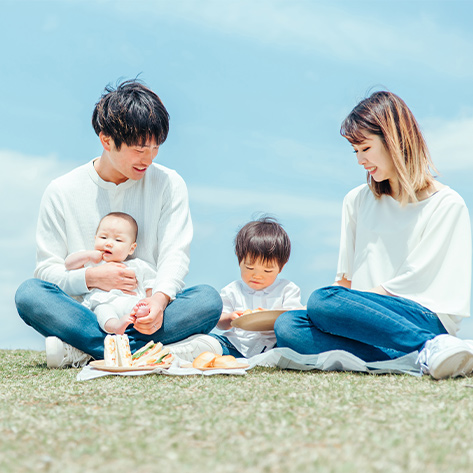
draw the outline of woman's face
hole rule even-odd
[[[372,178],[377,182],[389,180],[391,187],[393,191],[398,188],[398,181],[393,161],[382,140],[379,136],[372,134],[366,134],[366,139],[360,143],[352,145],[357,156],[358,163],[363,166]]]

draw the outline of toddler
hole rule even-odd
[[[223,311],[217,326],[220,330],[224,330],[223,334],[211,333],[222,345],[223,354],[249,358],[274,347],[276,343],[276,338],[273,331],[253,332],[231,327],[231,322],[242,314],[247,309],[253,310],[258,308],[269,309],[295,309],[302,308],[300,297],[300,289],[292,282],[285,279],[277,279],[279,274],[289,259],[291,247],[288,235],[276,220],[268,217],[264,217],[246,224],[238,233],[235,239],[235,249],[241,272],[241,280],[234,281],[222,289]]]
[[[94,250],[82,251],[70,254],[65,260],[66,270],[72,270],[95,264],[101,264],[111,262],[123,263],[134,270],[138,285],[135,291],[137,295],[127,294],[119,290],[104,291],[100,289],[94,289],[85,295],[83,305],[90,309],[96,314],[99,325],[107,333],[123,334],[128,326],[136,321],[135,315],[145,315],[149,314],[149,309],[144,303],[139,306],[139,314],[135,314],[134,308],[143,298],[151,296],[151,292],[156,274],[156,270],[144,261],[136,258],[124,261],[135,252],[138,226],[134,218],[126,213],[118,212],[111,212],[101,219],[96,232]]]

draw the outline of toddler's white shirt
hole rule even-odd
[[[299,287],[289,280],[277,278],[273,284],[262,290],[258,291],[252,289],[241,280],[237,280],[231,283],[222,289],[221,294],[223,305],[223,309],[222,313],[230,313],[237,311],[254,310],[258,308],[269,309],[297,309],[302,307],[301,300],[301,296]],[[276,343],[275,331],[253,332],[248,331],[238,328],[233,328],[221,334],[229,340],[242,355],[248,358],[274,347]]]

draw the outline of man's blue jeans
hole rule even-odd
[[[302,354],[316,354],[331,350],[345,350],[366,361],[381,361],[398,357],[423,348],[425,342],[438,335],[447,333],[436,314],[416,302],[403,298],[353,290],[338,286],[329,286],[314,291],[308,301],[307,310],[290,311],[282,314],[276,321],[275,326],[278,347],[288,347]]]
[[[55,336],[67,343],[91,355],[96,359],[104,359],[104,339],[107,334],[100,329],[95,314],[62,291],[57,285],[37,279],[29,279],[18,288],[15,298],[17,309],[20,316],[27,324],[46,337]],[[130,340],[130,345],[132,352],[143,346],[151,340],[167,344],[182,340],[194,334],[208,334],[216,325],[222,312],[222,301],[217,291],[208,285],[200,285],[186,289],[177,295],[175,300],[170,303],[165,310],[162,327],[152,335],[146,335],[137,331],[132,327],[127,329],[126,333]]]

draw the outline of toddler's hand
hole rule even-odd
[[[223,313],[220,318],[219,323],[218,321],[217,327],[222,330],[227,330],[231,328],[231,322],[242,315],[244,313],[241,311],[235,311],[231,313]]]

